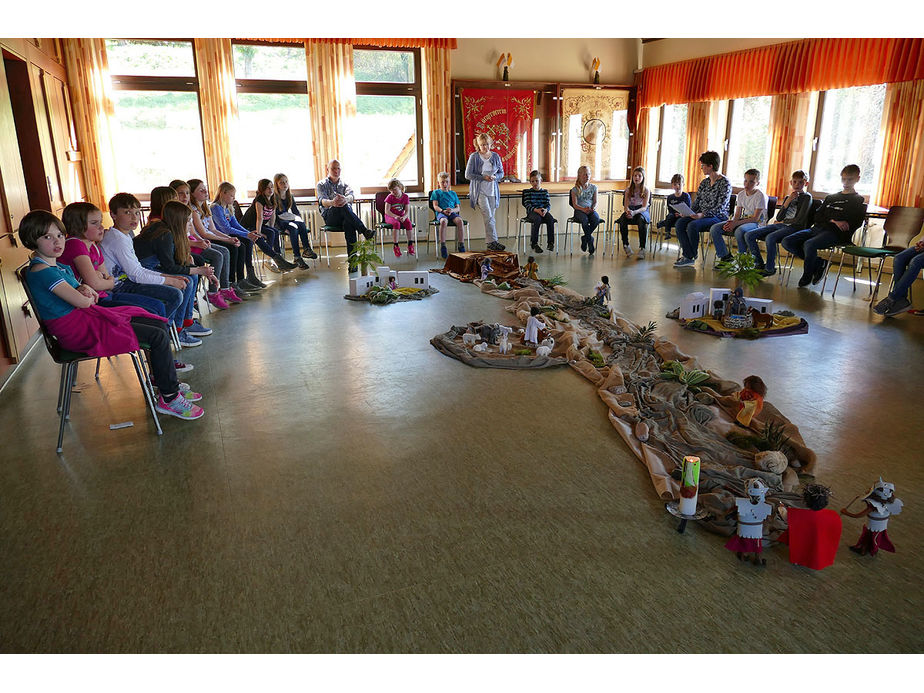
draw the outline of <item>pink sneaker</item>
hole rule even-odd
[[[160,395],[155,408],[158,413],[172,416],[186,420],[194,420],[200,418],[204,415],[204,410],[191,402],[184,396],[178,395],[172,401],[166,402]]]
[[[415,244],[412,242],[408,244],[408,251],[407,251],[409,255],[415,255]]]
[[[227,302],[232,303],[241,303],[244,301],[236,293],[233,288],[229,288],[220,290],[221,295]]]
[[[222,296],[220,292],[216,291],[215,293],[207,293],[207,300],[213,305],[220,310],[224,310],[229,308],[229,306]]]
[[[398,258],[402,256],[402,254],[399,246],[396,242],[393,247],[393,251],[396,258]]]

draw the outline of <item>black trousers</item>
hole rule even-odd
[[[168,331],[167,324],[152,318],[133,317],[130,324],[140,344],[148,349],[151,376],[154,384],[165,398],[178,392],[179,386]]]
[[[362,221],[353,211],[348,205],[342,207],[333,207],[327,208],[326,215],[324,216],[325,224],[331,226],[338,226],[342,228],[345,236],[347,251],[348,255],[352,254],[354,246],[357,240],[357,232],[362,234],[366,238],[371,238],[375,233],[367,229]]]
[[[646,245],[646,240],[650,222],[639,214],[630,220],[624,215],[618,219],[618,223],[622,239],[623,245],[629,245],[629,224],[636,224],[638,229],[639,237],[639,247],[644,249]]]
[[[538,244],[540,225],[546,224],[547,242],[550,246],[554,244],[554,227],[556,220],[548,211],[542,216],[534,211],[530,211],[525,218],[532,224],[531,233],[531,244],[534,245]]]

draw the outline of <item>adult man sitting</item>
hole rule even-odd
[[[327,166],[328,177],[324,180],[317,183],[316,190],[322,216],[327,226],[342,227],[345,236],[347,253],[352,257],[353,248],[357,240],[357,232],[361,233],[366,239],[374,237],[374,232],[367,229],[362,221],[353,211],[351,206],[354,200],[354,194],[352,188],[340,179],[341,171],[340,161],[333,159]],[[349,271],[353,272],[357,269],[351,257],[349,263]]]

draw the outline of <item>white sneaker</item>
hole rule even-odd
[[[637,259],[641,260],[645,259],[646,255],[646,252],[645,248],[641,248],[638,252]]]
[[[630,246],[628,245],[624,245],[624,251],[627,258],[632,256],[633,253]]]

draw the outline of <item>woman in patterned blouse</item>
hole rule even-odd
[[[731,185],[728,179],[719,172],[720,164],[720,156],[716,151],[706,151],[699,158],[701,171],[706,176],[700,184],[692,207],[693,215],[684,216],[677,220],[676,225],[677,234],[682,248],[682,257],[674,263],[674,267],[686,267],[694,265],[698,254],[699,234],[704,231],[708,231],[713,224],[727,220],[729,203],[731,194]]]

